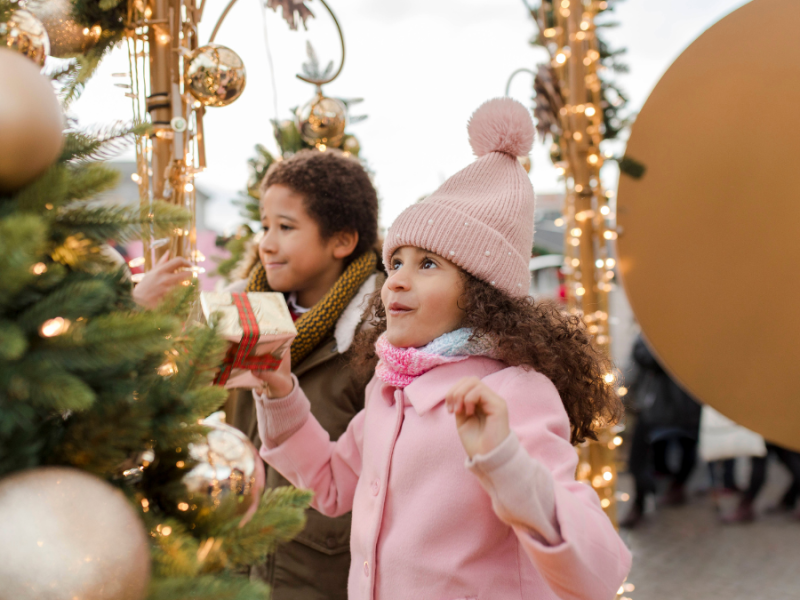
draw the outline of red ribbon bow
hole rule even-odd
[[[258,342],[260,334],[257,321],[246,293],[231,293],[233,301],[238,311],[243,331],[242,338],[238,345],[233,345],[229,348],[223,361],[221,370],[214,380],[214,385],[225,385],[229,378],[233,369],[240,368],[255,371],[269,371],[277,369],[281,361],[268,353],[260,355],[253,354]]]

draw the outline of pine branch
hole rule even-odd
[[[0,320],[0,359],[5,360],[17,360],[24,354],[28,347],[28,343],[25,335],[18,325],[10,321],[4,320]]]
[[[51,210],[60,206],[66,201],[69,175],[63,165],[55,164],[34,181],[17,192],[8,204],[8,208],[22,213],[31,213],[39,215],[46,215]]]
[[[34,333],[44,321],[57,317],[73,320],[80,318],[89,318],[100,312],[109,309],[115,299],[115,293],[105,281],[92,278],[85,278],[70,281],[49,293],[39,301],[31,305],[16,318],[17,326],[27,333]]]
[[[5,305],[28,284],[34,280],[36,276],[31,270],[33,264],[37,262],[43,254],[46,247],[44,221],[35,215],[16,214],[0,220],[0,271],[2,278],[0,289],[0,306]]]
[[[222,524],[218,531],[214,532],[224,540],[222,548],[231,564],[255,564],[264,560],[267,553],[273,551],[278,544],[290,540],[304,529],[306,521],[305,510],[313,497],[313,493],[291,487],[269,489],[262,498],[258,509],[251,519],[242,527],[231,521]]]
[[[120,121],[99,130],[68,131],[65,136],[65,143],[61,161],[106,161],[118,155],[133,142],[136,136],[146,135],[150,129],[150,125],[145,123],[131,123]]]
[[[73,323],[66,333],[50,339],[37,353],[41,359],[49,361],[71,371],[81,371],[90,372],[126,363],[135,364],[145,356],[163,353],[172,344],[164,335],[175,332],[179,325],[174,319],[147,312],[135,313],[113,312],[95,318],[85,322]]]
[[[147,600],[263,600],[270,596],[269,587],[260,582],[249,581],[245,578],[229,574],[223,575],[206,575],[198,577],[166,578],[153,578],[148,593]]]
[[[164,202],[157,202],[150,213],[136,205],[111,204],[88,201],[89,202],[74,202],[59,211],[55,222],[66,229],[68,234],[80,233],[98,243],[102,243],[112,239],[121,244],[141,237],[143,228],[151,226],[155,237],[165,237],[176,227],[182,226],[189,222],[190,216],[184,208]]]
[[[66,195],[66,199],[71,200],[83,200],[91,198],[104,191],[113,189],[117,184],[120,175],[118,171],[97,163],[90,163],[79,167],[72,165],[69,167],[71,177],[69,177]]]
[[[80,378],[54,365],[43,362],[32,363],[29,361],[19,366],[11,380],[8,387],[9,396],[18,400],[28,401],[37,406],[62,411],[66,410],[79,411],[89,408],[94,402],[96,397],[94,391]]]

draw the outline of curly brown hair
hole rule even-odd
[[[358,160],[347,156],[337,150],[320,151],[315,149],[306,149],[285,160],[277,161],[271,165],[260,185],[262,196],[268,187],[278,184],[285,185],[304,197],[306,210],[319,227],[321,236],[324,240],[341,231],[354,231],[358,233],[358,244],[348,259],[354,259],[375,246],[378,234],[378,201],[377,194],[368,174]]]
[[[592,344],[592,338],[579,315],[565,314],[553,301],[536,301],[530,297],[516,298],[463,271],[464,280],[463,291],[458,304],[466,314],[461,326],[473,329],[473,338],[488,336],[494,340],[498,360],[508,365],[537,371],[550,379],[558,391],[571,423],[571,443],[577,444],[589,439],[597,440],[597,429],[617,422],[623,414],[623,405],[613,385],[605,382],[604,376],[613,370],[611,360]],[[361,330],[353,345],[352,365],[363,377],[373,370],[377,361],[375,342],[386,329],[386,316],[379,289],[369,299],[370,327]]]

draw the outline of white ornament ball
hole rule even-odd
[[[0,600],[141,600],[145,597],[150,577],[150,556],[147,536],[142,522],[129,502],[121,492],[99,478],[77,469],[57,467],[44,467],[13,474],[0,481]]]

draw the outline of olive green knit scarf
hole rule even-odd
[[[350,264],[324,297],[307,312],[300,316],[295,323],[298,333],[291,346],[292,367],[297,366],[325,337],[333,328],[362,285],[376,270],[377,258],[374,252],[368,251]],[[271,291],[263,265],[259,260],[251,271],[245,288],[245,292],[264,292]]]

